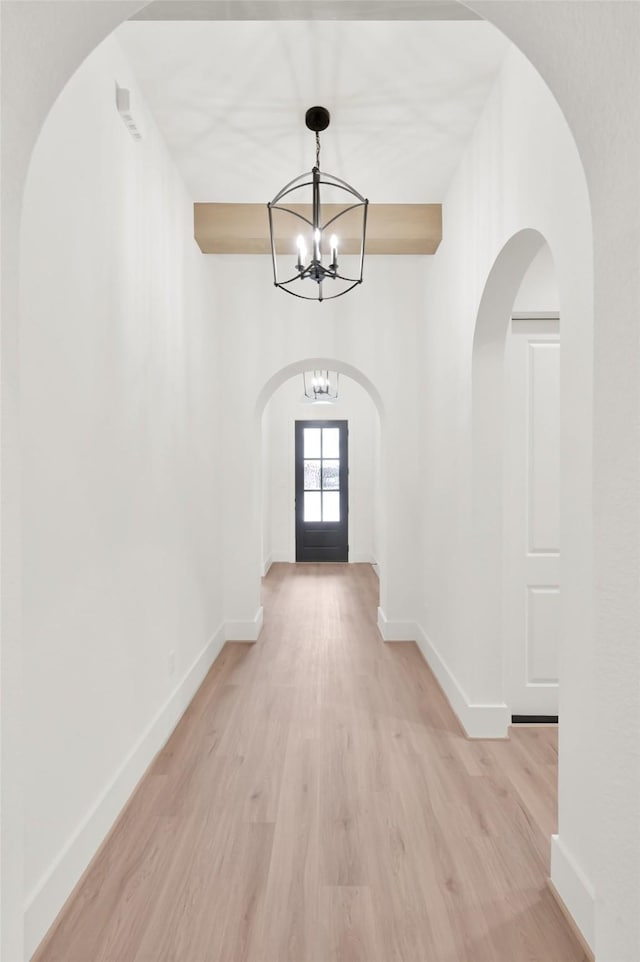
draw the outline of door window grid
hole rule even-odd
[[[304,428],[304,456],[303,460],[304,478],[304,522],[340,522],[339,449],[339,428]]]

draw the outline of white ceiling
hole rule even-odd
[[[116,32],[194,202],[267,202],[286,182],[314,165],[314,136],[304,125],[305,110],[316,103],[328,107],[332,116],[330,128],[322,135],[321,168],[348,181],[375,203],[441,203],[508,47],[508,42],[494,27],[480,20],[342,21],[128,21]]]

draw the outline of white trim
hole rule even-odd
[[[262,577],[266,577],[272,565],[276,563],[285,563],[292,564],[296,563],[294,558],[293,560],[288,552],[275,552],[270,554],[263,563],[262,570]],[[364,563],[369,564],[374,568],[375,573],[379,576],[377,561],[372,555],[365,553],[354,553],[350,552],[348,561],[355,564],[356,563],[360,564]]]
[[[511,316],[513,321],[529,320],[538,321],[542,321],[547,320],[559,322],[560,320],[560,314],[556,311],[546,312],[548,311],[522,311],[518,312],[514,311]]]
[[[471,702],[452,672],[421,626],[417,622],[403,620],[394,622],[387,619],[382,608],[378,608],[378,627],[383,638],[386,642],[415,640],[424,658],[436,677],[468,738],[507,738],[510,721],[509,707],[503,703],[475,704]]]
[[[377,621],[379,630],[385,642],[404,641],[411,641],[416,640],[416,631],[417,627],[415,621],[403,620],[394,621],[388,620],[382,608],[378,606],[378,616]]]
[[[99,848],[158,751],[164,746],[220,652],[225,640],[224,626],[220,626],[148,725],[129,753],[25,901],[24,917],[25,949],[26,958],[31,958],[75,886]]]
[[[224,626],[224,637],[225,641],[256,641],[262,628],[263,622],[263,607],[259,606],[253,619],[248,621],[234,620],[226,620]]]
[[[284,552],[272,552],[263,563],[263,577],[265,577],[273,564],[280,563],[289,563],[287,564],[295,563],[295,559],[292,560],[290,553],[286,551]]]
[[[230,14],[226,0],[210,0],[205,4],[180,0],[167,0],[159,9],[152,2],[131,16],[132,20],[146,21],[167,20],[171,19],[213,21],[226,20]],[[452,0],[441,0],[435,4],[399,4],[397,13],[392,2],[385,5],[384,17],[386,22],[406,18],[416,21],[439,21],[443,20],[472,21],[482,19],[476,12]],[[303,16],[307,19],[322,17],[327,20],[377,20],[380,16],[376,4],[363,6],[343,0],[321,0],[321,2],[308,2],[308,10]],[[265,12],[264,19],[274,19],[287,16],[294,18],[299,17],[299,5],[290,0],[268,6],[269,12]],[[238,20],[251,20],[255,18],[256,7],[253,0],[234,0],[233,16]],[[311,359],[306,362],[311,366],[330,363],[325,359]],[[332,361],[332,371],[337,363]]]
[[[591,884],[580,867],[566,847],[559,835],[551,835],[551,880],[557,892],[589,947],[594,951],[595,941],[595,895]]]
[[[416,636],[417,643],[427,663],[432,670],[458,718],[467,736],[472,739],[492,738],[497,739],[507,738],[510,721],[509,707],[504,703],[492,703],[482,704],[472,703],[449,667],[424,630],[420,625],[416,625]]]

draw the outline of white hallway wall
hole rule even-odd
[[[577,364],[572,374],[574,398],[566,397],[566,300],[561,280],[562,345],[561,405],[574,424],[570,437],[563,427],[562,446],[573,468],[564,474],[561,538],[563,592],[577,614],[570,637],[571,686],[561,658],[561,694],[560,835],[585,867],[595,894],[593,941],[597,962],[635,962],[640,956],[640,846],[637,839],[640,820],[640,637],[640,514],[639,345],[640,281],[640,64],[636,49],[640,32],[640,5],[636,3],[580,2],[559,3],[470,0],[468,5],[503,29],[535,65],[556,96],[576,140],[587,179],[593,227],[594,282],[592,288],[587,275],[572,276],[575,284],[587,286],[594,299],[593,362]],[[584,526],[584,543],[574,542],[572,556],[562,527],[570,521]],[[592,476],[593,506],[591,511],[581,495],[567,505],[575,478],[577,492],[584,492],[587,477]],[[579,399],[593,390],[593,418],[582,409]],[[593,444],[593,471],[578,453]],[[583,558],[594,565],[589,585],[581,574]],[[591,333],[575,328],[575,336],[588,342]],[[579,574],[572,586],[566,581],[569,569]],[[584,608],[583,622],[576,609]]]
[[[428,606],[421,626],[424,649],[457,704],[468,730],[477,734],[492,734],[506,734],[509,713],[504,705],[503,653],[499,610],[486,626],[477,613],[483,609],[487,561],[476,567],[474,536],[483,505],[474,503],[475,467],[472,456],[472,363],[475,326],[485,281],[502,247],[523,228],[535,228],[547,239],[557,268],[562,326],[562,428],[561,554],[562,564],[560,683],[561,700],[560,831],[553,850],[552,877],[590,943],[594,942],[593,882],[595,869],[593,838],[591,723],[594,703],[591,544],[590,525],[591,507],[590,372],[592,366],[590,224],[586,187],[575,146],[561,114],[541,80],[515,50],[508,55],[499,80],[445,201],[446,238],[428,268],[427,316],[440,322],[426,324],[422,355],[428,394],[424,408],[423,469],[426,485],[424,596]],[[426,464],[439,463],[440,475],[428,474]],[[496,436],[502,435],[502,416],[495,423]],[[505,337],[511,308],[510,304],[503,319]]]
[[[586,171],[592,205],[595,242],[595,522],[596,602],[595,670],[599,680],[598,700],[588,708],[597,715],[590,764],[599,777],[593,785],[596,910],[596,954],[599,962],[635,962],[640,955],[637,906],[640,851],[636,843],[639,811],[639,651],[638,561],[640,440],[637,429],[638,385],[637,315],[640,296],[637,263],[640,252],[640,132],[639,63],[636,52],[640,13],[636,4],[469,1],[471,5],[503,29],[531,58],[559,100],[576,137]],[[119,3],[87,3],[2,3],[3,110],[2,179],[2,645],[1,735],[2,743],[1,845],[2,857],[0,940],[3,961],[22,962],[21,727],[20,537],[19,532],[20,485],[18,467],[19,409],[17,395],[18,334],[18,238],[23,184],[30,153],[47,111],[67,77],[106,32],[143,2]]]
[[[365,390],[352,379],[344,375],[339,380],[339,399],[331,404],[311,404],[304,401],[302,374],[287,381],[274,393],[265,410],[263,422],[263,433],[266,439],[267,457],[263,479],[267,492],[265,498],[265,537],[263,553],[263,566],[265,570],[272,561],[295,562],[295,480],[294,476],[295,458],[294,426],[296,420],[347,420],[349,424],[349,561],[354,562],[373,562],[376,558],[376,493],[379,469],[379,419],[374,403]]]
[[[162,140],[135,89],[135,82],[115,40],[110,39],[94,52],[70,82],[49,117],[33,157],[25,199],[22,245],[21,411],[22,423],[24,726],[24,857],[27,954],[31,954],[143,771],[183,711],[222,643],[222,587],[218,506],[216,353],[208,311],[203,259],[192,237],[192,206]],[[144,139],[134,143],[115,109],[115,83],[131,88]]]
[[[261,419],[264,405],[275,388],[290,377],[284,369],[307,358],[333,358],[356,369],[377,388],[382,400],[380,455],[380,519],[377,550],[381,581],[381,607],[392,625],[415,625],[415,577],[419,556],[415,520],[418,515],[416,360],[417,331],[424,311],[424,277],[426,256],[369,257],[365,270],[366,282],[348,296],[320,304],[302,301],[273,288],[270,258],[263,256],[208,255],[207,262],[215,292],[214,308],[220,327],[224,360],[221,385],[228,408],[234,414],[225,420],[225,616],[245,630],[244,638],[260,621],[260,578],[263,564],[261,518],[264,489],[262,474]],[[274,377],[276,382],[268,396],[261,399],[261,390]]]
[[[545,244],[534,258],[522,281],[514,302],[514,312],[527,313],[559,313],[560,301],[557,280],[557,274],[549,246]]]
[[[402,394],[405,404],[404,408],[392,404],[391,434],[396,441],[400,440],[400,446],[395,448],[392,461],[399,471],[394,478],[387,474],[388,490],[398,491],[398,480],[403,480],[405,491],[417,474],[412,468],[412,456],[415,448],[411,428],[417,425],[407,417],[406,397],[414,398],[408,387],[407,372],[411,371],[414,364],[411,339],[402,338],[397,322],[391,330],[404,349],[404,353],[398,351],[391,357],[385,352],[385,363],[378,366],[378,371],[384,372],[380,376],[387,389],[386,396],[395,401],[398,394]],[[389,520],[390,527],[396,534],[400,527],[406,534],[392,544],[391,559],[385,568],[388,573],[402,575],[402,582],[390,580],[397,593],[386,593],[387,610],[394,610],[395,620],[391,616],[392,625],[389,629],[389,636],[394,637],[403,632],[406,623],[406,633],[410,636],[414,633],[415,619],[415,598],[406,589],[407,583],[406,572],[414,569],[415,551],[417,547],[415,537],[408,538],[414,516],[410,514],[411,502],[402,497],[399,504],[387,506],[393,515]],[[236,558],[243,564],[246,560],[242,555],[242,532],[238,530],[238,521],[243,515],[242,505],[239,497],[241,490],[237,484],[238,474],[231,468],[227,476],[228,482],[226,503],[228,522],[227,532],[228,558],[235,551]],[[326,324],[327,307],[337,305],[303,305],[305,310],[323,310],[323,326],[329,328],[331,339],[325,337],[316,342],[318,353],[326,353],[328,344],[335,350],[335,314],[330,318],[331,324]],[[368,317],[369,327],[369,341],[375,344],[385,340],[384,334],[387,314],[370,309]],[[243,600],[240,593],[250,585],[241,585],[233,565],[229,565],[226,573],[227,601],[231,604],[234,596]],[[246,609],[244,619],[241,612],[226,608],[239,623],[238,634],[247,635],[246,628],[251,625],[251,608]],[[227,453],[236,448],[238,421],[237,417],[227,422]],[[414,270],[411,276],[405,275],[403,279],[406,290],[411,289],[414,297],[420,297],[419,273]],[[236,345],[237,326],[233,328],[233,338],[225,343],[225,371],[229,371],[229,361],[232,355],[229,345]],[[220,298],[223,287],[232,288],[233,280],[225,270],[225,282],[215,286]],[[356,349],[349,357],[352,362],[360,362],[367,354]],[[243,339],[240,360],[245,367],[248,340]],[[410,327],[415,337],[417,311],[407,311],[413,317]],[[389,288],[397,290],[393,271],[386,279]],[[260,307],[256,304],[253,311],[246,312],[245,316],[255,316]],[[245,453],[250,459],[254,458],[253,452],[248,449]],[[290,358],[284,352],[281,356],[281,363]],[[305,337],[302,342],[308,351],[309,340]],[[438,471],[429,471],[430,477],[438,477]],[[291,344],[287,334],[286,343]],[[263,267],[266,259],[261,259]],[[376,297],[376,307],[380,301]],[[395,386],[391,391],[390,384]]]

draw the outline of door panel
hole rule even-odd
[[[296,561],[348,561],[348,421],[312,421],[295,421],[296,548]]]
[[[558,685],[558,667],[559,587],[551,586],[528,585],[526,610],[527,666],[526,676],[528,684],[541,685]],[[547,714],[557,714],[556,710]]]
[[[504,625],[505,630],[507,699],[513,715],[558,715],[558,663],[560,596],[559,572],[560,368],[559,322],[555,320],[512,320],[506,349],[507,393],[504,541],[505,560]]]

